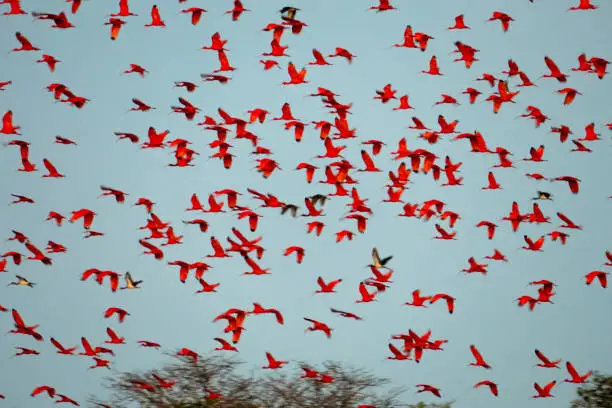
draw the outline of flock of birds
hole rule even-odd
[[[405,136],[389,154],[399,164],[395,169],[380,169],[375,162],[389,141],[376,139],[362,140],[350,125],[351,103],[339,102],[336,92],[319,86],[309,97],[317,97],[333,116],[331,120],[302,121],[294,116],[290,103],[284,103],[278,117],[263,108],[250,109],[246,117],[233,116],[219,107],[218,116],[206,115],[196,125],[217,135],[209,145],[222,167],[218,171],[230,170],[237,156],[232,153],[233,142],[243,139],[252,146],[256,172],[266,179],[283,170],[274,158],[272,146],[264,147],[252,127],[269,120],[277,121],[300,143],[307,127],[313,124],[322,144],[322,154],[297,164],[296,170],[305,171],[305,183],[321,183],[323,192],[305,197],[302,204],[283,201],[278,195],[247,188],[241,191],[227,188],[211,192],[205,197],[194,194],[186,198],[191,219],[182,222],[186,228],[197,228],[205,235],[209,230],[209,221],[222,212],[247,222],[246,226],[237,223],[225,239],[209,235],[211,253],[199,261],[168,260],[167,250],[183,241],[177,226],[157,215],[157,204],[145,196],[134,201],[148,217],[141,229],[150,235],[137,239],[145,253],[177,269],[179,282],[194,280],[202,286],[196,293],[215,293],[221,284],[205,277],[213,260],[218,267],[226,257],[243,257],[247,275],[268,275],[272,273],[262,262],[265,252],[261,237],[249,238],[244,228],[255,234],[264,212],[278,212],[278,217],[307,217],[306,232],[319,236],[330,228],[324,220],[327,200],[346,200],[348,211],[342,218],[355,226],[335,232],[336,241],[351,240],[367,231],[374,210],[358,190],[362,172],[387,172],[385,203],[398,203],[403,206],[398,216],[433,222],[435,240],[458,240],[455,224],[462,217],[444,202],[434,199],[419,203],[406,202],[401,197],[418,178],[430,177],[442,186],[462,186],[461,162],[454,162],[450,156],[441,157],[425,148],[411,149]],[[524,236],[524,251],[540,251],[550,241],[564,246],[573,231],[583,230],[579,222],[558,210],[554,218],[544,213],[538,203],[555,199],[543,186],[533,195],[531,208],[520,208],[517,201],[511,203],[504,219],[514,232],[526,223],[556,226],[542,236]],[[0,305],[0,311],[12,314],[12,333],[37,342],[50,341],[58,354],[91,357],[91,368],[110,368],[114,346],[126,343],[126,339],[108,326],[105,345],[93,345],[85,336],[80,339],[81,347],[69,345],[40,332],[34,316],[21,316],[19,309]],[[491,147],[480,132],[459,131],[459,120],[449,120],[440,113],[436,126],[427,126],[415,115],[409,128],[420,132],[418,137],[434,147],[443,137],[468,141],[474,155],[493,155],[499,160],[494,169],[515,168],[511,152],[502,146]],[[41,239],[13,229],[10,241],[15,247],[0,254],[0,272],[19,270],[24,259],[38,261],[52,269],[54,257],[68,252],[63,244],[50,240],[41,248]],[[565,106],[583,94],[571,87],[570,71],[606,81],[608,61],[602,56],[579,55],[576,68],[559,67],[551,57],[544,57],[543,66],[549,71],[540,78],[558,82]],[[508,103],[514,104],[522,89],[536,85],[512,58],[502,75],[486,73],[475,79],[495,90],[486,97],[496,115]],[[288,46],[283,44],[284,36],[301,34],[309,25],[299,19],[301,9],[289,6],[280,9],[280,19],[262,29],[271,33],[270,51],[261,53],[263,70],[281,69]],[[114,132],[118,139],[137,144],[143,149],[172,149],[174,160],[169,167],[191,167],[200,154],[191,148],[192,141],[180,138],[169,140],[170,131],[150,127],[145,137],[129,132]],[[280,310],[254,302],[251,309],[231,308],[214,319],[227,321],[223,332],[230,336],[213,338],[219,345],[215,350],[237,352],[247,322],[257,315],[272,314],[281,326],[285,320]],[[419,362],[426,353],[442,350],[447,340],[434,338],[430,330],[420,334],[412,330],[395,336],[389,345],[389,359]],[[381,256],[373,247],[370,275],[359,283],[357,303],[375,302],[392,285],[392,255]],[[3,114],[0,132],[4,144],[18,149],[21,173],[38,172],[38,159],[30,157],[30,144],[21,133],[20,120],[9,110]],[[21,0],[3,0],[4,16],[30,15],[36,20],[44,20],[57,30],[71,29],[81,7],[87,7],[87,2],[68,0],[72,9],[60,13],[24,11]],[[81,280],[108,287],[110,291],[141,289],[145,277],[93,268],[82,271]],[[329,56],[313,48],[313,60],[301,69],[290,62],[285,65],[288,74],[283,86],[303,86],[310,67],[331,65],[332,58],[344,58],[349,65],[357,56],[338,46]],[[220,68],[201,76],[203,81],[231,85],[232,66],[227,42],[218,31],[202,49],[217,54]],[[105,236],[95,228],[97,213],[89,208],[76,208],[70,214],[49,210],[46,220],[62,226],[65,222],[82,224],[85,238]],[[551,127],[563,144],[570,139],[575,153],[590,153],[601,136],[595,122],[587,124],[580,138],[564,124]],[[548,279],[529,282],[538,291],[516,298],[518,306],[533,310],[543,303],[552,303],[556,284]],[[200,84],[189,81],[176,81],[174,85],[186,92],[171,109],[192,122],[201,111],[191,100]],[[66,84],[53,83],[46,87],[56,101],[78,109],[87,109],[90,100]],[[123,41],[122,27],[137,20],[126,0],[119,0],[119,11],[108,16],[111,41]],[[19,46],[11,52],[32,53],[53,72],[62,61],[38,48],[26,33],[14,33]],[[417,288],[406,305],[417,308],[443,302],[452,315],[456,300],[450,293],[422,294]],[[374,92],[373,98],[383,104],[397,103],[393,111],[412,111],[408,97],[389,84]],[[525,175],[535,183],[546,180],[567,184],[567,194],[579,194],[582,180],[572,175],[570,166],[567,173],[547,177],[536,171]],[[404,30],[403,41],[393,47],[427,51],[431,35],[415,32],[409,24]],[[607,288],[607,268],[612,267],[612,251],[603,251],[601,268],[585,274],[583,282]],[[33,386],[31,397],[47,396],[58,403],[80,404],[50,383]],[[456,40],[455,60],[470,68],[478,59],[478,49]],[[171,389],[177,382],[156,376],[149,382],[136,382],[132,385],[143,392]],[[580,385],[588,380],[592,372],[565,362],[568,377],[562,381]],[[304,317],[305,329],[332,338],[333,328],[325,321]],[[352,163],[342,156],[352,138],[361,141],[361,163]],[[533,121],[536,129],[550,120],[538,107],[529,105],[522,117]],[[535,398],[553,398],[557,380],[533,384]],[[343,280],[317,277],[317,294],[334,293]],[[44,178],[63,178],[62,164],[43,158]],[[469,274],[487,274],[489,265],[471,256],[462,272]],[[304,380],[332,383],[334,377],[304,365]],[[107,186],[101,186],[101,196],[124,204],[129,193]],[[290,245],[281,252],[301,264],[307,252],[302,245]],[[561,363],[536,348],[537,365],[547,369],[558,368]],[[544,163],[545,145],[531,147],[523,162]],[[121,307],[109,306],[103,317],[123,322],[131,314]],[[476,225],[493,241],[500,222],[484,219]],[[513,17],[495,10],[488,21],[499,21],[504,32],[511,30]],[[166,27],[162,13],[157,5],[151,6],[149,27]],[[191,7],[179,10],[189,16],[191,24],[198,25],[207,9]],[[474,104],[486,91],[467,86],[463,103]],[[469,16],[458,15],[448,30],[471,30]],[[20,271],[8,286],[34,287],[36,283]],[[443,76],[436,56],[431,56],[423,75]],[[491,370],[483,354],[472,344],[473,366]],[[240,0],[234,0],[233,8],[227,11],[236,22],[248,11]],[[267,369],[279,369],[288,363],[266,351]],[[498,383],[484,379],[473,386],[487,389],[496,398],[499,394]],[[416,384],[418,391],[442,397],[441,388],[434,384]],[[36,201],[27,195],[12,193],[12,205],[29,205]],[[123,72],[145,78],[149,69],[134,63]],[[156,108],[135,97],[130,111],[146,112]],[[599,8],[588,0],[582,0],[569,10],[586,12]],[[331,312],[346,319],[363,320],[357,313],[331,307]],[[18,348],[16,356],[40,354],[33,342]],[[389,1],[382,0],[368,10],[378,12],[397,10]],[[435,105],[459,105],[459,98],[444,93]],[[506,255],[498,248],[484,259],[494,262],[508,262]],[[182,347],[175,355],[196,361],[199,353]],[[491,169],[485,191],[502,189]],[[78,149],[77,141],[57,135],[55,143]],[[13,92],[11,80],[0,78],[0,91]],[[161,348],[154,340],[139,340],[140,347]],[[207,388],[208,398],[223,398],[221,394]],[[367,403],[358,408],[375,408]]]

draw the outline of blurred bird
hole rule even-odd
[[[376,248],[373,248],[372,253],[373,264],[367,266],[378,268],[377,269],[385,268],[387,263],[393,258],[393,256],[389,256],[381,259],[378,252]]]
[[[551,200],[552,202],[552,194],[548,192],[538,191],[537,192],[537,196],[531,199],[534,200]]]
[[[25,286],[32,287],[36,285],[35,283],[31,282],[25,278],[19,275],[16,275],[16,278],[19,279],[15,282],[11,282],[6,286],[13,286],[11,285],[20,286]]]
[[[282,14],[281,18],[286,21],[291,21],[295,20],[295,16],[296,14],[300,9],[295,7],[289,6],[284,6],[280,11],[281,15]]]

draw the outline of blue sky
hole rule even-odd
[[[136,340],[159,341],[167,351],[186,346],[202,354],[211,353],[224,326],[211,320],[230,307],[251,308],[252,301],[281,310],[286,323],[279,327],[269,315],[248,318],[239,356],[251,367],[264,366],[266,350],[280,359],[317,363],[330,359],[361,365],[411,388],[404,396],[407,402],[437,400],[431,395],[416,394],[416,383],[440,386],[444,400],[457,399],[455,407],[490,406],[558,407],[569,404],[577,386],[564,383],[566,371],[536,368],[535,347],[550,357],[572,362],[580,370],[612,371],[612,356],[605,353],[611,332],[601,313],[612,306],[607,289],[583,284],[586,272],[604,270],[605,252],[610,249],[610,151],[607,100],[611,90],[610,78],[572,71],[580,53],[610,59],[610,6],[601,1],[596,11],[566,11],[577,1],[468,1],[392,2],[400,10],[380,13],[365,11],[374,2],[296,2],[298,17],[309,25],[297,36],[285,31],[282,41],[291,57],[279,59],[282,69],[263,70],[260,53],[270,50],[271,33],[260,30],[278,19],[282,3],[245,1],[246,12],[234,23],[226,12],[233,2],[194,1],[158,4],[167,28],[148,27],[152,2],[130,2],[133,13],[116,41],[110,41],[106,15],[118,12],[117,2],[84,2],[77,14],[68,16],[76,28],[61,31],[29,16],[2,16],[0,43],[0,81],[13,81],[0,96],[0,114],[11,110],[23,136],[0,135],[3,144],[15,139],[30,141],[30,157],[40,170],[34,173],[22,173],[16,146],[0,146],[0,190],[7,205],[0,216],[0,230],[9,239],[12,228],[24,233],[41,249],[49,239],[67,246],[67,254],[54,254],[51,268],[28,260],[0,275],[0,305],[18,310],[29,324],[38,324],[46,342],[9,334],[0,337],[2,365],[0,372],[0,406],[38,408],[52,403],[44,397],[29,398],[32,388],[47,383],[84,405],[88,394],[98,394],[105,369],[88,370],[90,358],[58,356],[47,340],[51,336],[72,347],[84,336],[99,345],[106,339],[106,326],[125,336],[129,344],[115,347],[112,372],[152,368],[168,360],[162,353],[137,347]],[[322,237],[306,234],[306,218],[281,217],[276,210],[263,209],[258,232],[249,234],[247,222],[229,214],[195,214],[185,212],[193,192],[204,202],[209,193],[226,187],[240,191],[239,203],[256,208],[259,204],[246,193],[246,188],[274,193],[283,201],[303,204],[303,196],[334,191],[327,185],[305,182],[303,172],[292,170],[303,160],[320,166],[314,180],[320,180],[327,160],[310,158],[325,152],[317,132],[309,125],[299,145],[277,120],[283,103],[290,102],[294,116],[305,121],[334,120],[318,98],[307,98],[319,85],[340,94],[338,102],[353,104],[349,121],[359,137],[334,143],[348,146],[345,157],[361,169],[360,142],[378,138],[387,144],[375,161],[383,173],[354,173],[359,193],[374,211],[365,234],[355,234],[354,240],[335,244],[335,231],[357,229],[354,220],[341,220],[348,199],[333,197],[326,205]],[[446,221],[397,217],[402,204],[384,203],[388,171],[398,169],[390,154],[404,136],[410,149],[424,148],[460,163],[464,186],[442,187],[428,176],[416,175],[402,199],[415,204],[438,198],[459,215],[456,241],[433,240],[436,222],[448,229]],[[224,170],[208,145],[216,135],[195,125],[207,114],[218,119],[218,108],[246,119],[248,110],[259,107],[271,112],[266,123],[248,125],[283,168],[265,180],[257,173],[249,142],[229,139],[235,159],[231,170]],[[497,156],[470,153],[469,143],[444,137],[432,146],[408,128],[414,115],[435,129],[438,115],[459,120],[458,132],[481,131],[491,148],[501,146],[513,153],[514,169],[493,169],[502,190],[483,191],[490,167],[498,163]],[[260,264],[273,272],[268,276],[241,276],[248,269],[239,257],[209,260],[211,234],[224,243],[234,225],[251,237],[262,236],[266,252]],[[146,211],[130,205],[141,196],[156,202],[155,213],[184,236],[184,244],[165,248],[164,262],[140,254]],[[171,130],[168,139],[185,138],[199,154],[190,168],[168,168],[173,159],[169,149],[148,150],[117,139],[112,132],[133,132],[144,138],[149,126]],[[411,330],[449,341],[441,352],[426,352],[421,363],[387,361],[389,336]],[[538,87],[518,88],[514,77],[509,88],[522,92],[496,116],[484,98],[496,90],[476,78],[487,72],[501,78],[511,57]],[[372,304],[356,304],[358,283],[369,276],[370,251],[376,245],[382,254],[392,254],[393,285]],[[551,191],[555,200],[539,204],[553,225],[522,224],[515,234],[502,219],[516,200],[524,213],[530,210],[536,190]],[[293,61],[298,69],[312,60],[313,47],[331,55],[336,46],[346,48],[357,56],[352,64],[341,58],[329,59],[333,66],[308,68],[307,84],[286,87],[288,62]],[[80,281],[81,272],[89,268],[108,269],[144,280],[142,290],[111,293],[108,287]],[[167,260],[207,261],[215,267],[204,276],[208,282],[221,282],[218,293],[193,295],[200,285],[191,277],[184,286]],[[202,83],[199,75],[219,68],[216,52],[200,50],[217,30],[228,43],[228,58],[235,69],[228,84]],[[567,246],[546,239],[542,254],[522,250],[524,234],[536,238],[558,228],[557,210],[584,227],[582,231],[569,230]],[[106,235],[85,240],[79,222],[58,227],[44,220],[51,209],[67,216],[82,207],[98,212],[93,229]],[[561,143],[549,127],[567,124],[579,139],[592,121],[603,140],[588,143],[593,153],[571,153],[571,142]],[[554,304],[540,304],[533,313],[516,305],[517,296],[538,294],[528,282],[545,278],[557,283]],[[416,288],[426,295],[445,291],[457,299],[455,314],[449,315],[441,303],[421,310],[402,305]],[[18,46],[13,33],[20,30],[36,47],[62,61],[53,73],[37,62],[42,52],[7,53]],[[59,82],[91,101],[81,110],[56,102],[44,87]],[[490,261],[487,276],[459,274],[471,256],[480,261],[497,247],[510,259],[508,263]],[[402,41],[405,25],[433,36],[426,52],[390,47]],[[384,105],[372,97],[388,83],[410,99],[415,111],[393,111],[396,100]],[[459,40],[480,50],[471,70],[452,60],[453,43]],[[537,182],[524,176],[537,171],[548,177],[575,176],[582,180],[578,196],[570,193],[566,183]],[[170,110],[181,95],[203,110],[192,123]],[[25,11],[58,12],[71,6],[63,1],[23,0]],[[555,399],[530,400],[534,381],[543,384],[556,379]],[[539,77],[548,72],[543,56],[550,56],[569,77],[567,84]],[[334,329],[331,340],[318,333],[305,333],[305,316],[324,321]],[[336,294],[313,295],[318,277],[343,279]],[[539,128],[521,116],[529,104],[539,107],[551,119]],[[131,312],[123,324],[103,319],[103,311],[114,305]],[[476,345],[494,369],[471,368],[470,343]],[[498,22],[486,22],[494,11],[504,11],[516,19],[505,34]],[[281,254],[290,245],[302,245],[307,253],[301,266]],[[126,205],[100,194],[100,184],[128,192]],[[179,10],[196,5],[208,10],[197,27]],[[545,163],[523,162],[531,146],[546,145]],[[583,93],[568,107],[556,91],[568,85]],[[66,178],[45,180],[42,159],[48,158]],[[482,219],[500,225],[492,242],[475,226]],[[472,385],[487,378],[500,384],[500,398]],[[443,77],[422,75],[432,54],[437,56]],[[5,287],[17,273],[38,284],[33,288]],[[208,234],[180,222],[197,216],[210,222]],[[355,312],[365,319],[357,322],[330,314],[329,307]],[[457,14],[463,14],[471,30],[447,31]],[[31,196],[37,203],[8,206],[11,193]],[[128,112],[135,97],[158,109],[147,112]],[[195,81],[199,87],[192,95],[172,86],[175,81]],[[122,74],[134,62],[149,70],[145,78]],[[36,348],[41,355],[10,358],[17,346]],[[435,106],[442,92],[458,98],[460,106]],[[484,92],[473,106],[461,92],[469,86]],[[77,141],[77,147],[54,144],[56,134]],[[22,245],[5,241],[0,250],[26,252]],[[11,313],[2,313],[0,326],[12,330]]]

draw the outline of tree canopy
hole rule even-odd
[[[239,374],[240,361],[220,356],[200,357],[197,361],[180,359],[160,368],[138,373],[126,372],[106,378],[103,385],[109,392],[109,397],[102,399],[93,396],[90,401],[100,406],[109,406],[113,408],[125,408],[136,406],[143,408],[199,408],[206,407],[229,408],[375,408],[451,408],[452,402],[437,404],[407,404],[398,399],[406,388],[388,388],[389,380],[378,377],[363,369],[346,366],[336,362],[325,362],[321,369],[300,363],[300,369],[267,370],[273,372],[256,375],[252,372],[245,374]]]
[[[578,398],[573,401],[570,408],[612,408],[612,377],[595,372],[591,377],[589,382],[580,386],[577,391]]]

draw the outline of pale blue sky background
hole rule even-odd
[[[0,96],[0,114],[11,109],[25,139],[31,142],[31,159],[41,170],[35,173],[16,172],[20,164],[17,147],[0,147],[0,193],[8,205],[11,193],[30,195],[37,203],[5,207],[0,216],[0,228],[7,239],[12,228],[26,234],[42,249],[49,239],[66,245],[69,253],[53,255],[52,268],[30,260],[0,276],[0,305],[18,310],[29,324],[39,324],[46,343],[15,335],[0,336],[0,392],[8,397],[0,406],[38,408],[53,404],[45,397],[29,398],[32,388],[45,383],[86,405],[87,394],[102,392],[99,385],[107,369],[88,370],[90,358],[59,356],[47,341],[51,335],[67,346],[79,345],[81,335],[101,345],[110,326],[130,344],[117,347],[113,370],[149,369],[168,360],[162,353],[136,346],[137,339],[157,341],[170,351],[185,346],[205,355],[218,345],[212,339],[222,334],[223,323],[210,323],[213,317],[231,307],[250,308],[253,301],[282,310],[287,323],[279,327],[270,315],[249,318],[238,350],[250,368],[265,365],[265,350],[284,360],[306,360],[315,365],[329,358],[365,366],[401,385],[430,384],[441,387],[444,400],[457,399],[456,407],[564,407],[575,395],[575,386],[563,383],[566,371],[536,368],[535,347],[551,357],[571,361],[581,373],[591,369],[612,372],[610,323],[606,316],[612,305],[608,290],[584,284],[583,274],[603,267],[605,249],[611,249],[610,131],[603,125],[612,120],[609,112],[610,78],[570,71],[580,53],[611,59],[612,9],[605,1],[593,12],[566,12],[577,1],[466,1],[392,2],[400,10],[381,13],[363,11],[374,2],[296,1],[300,19],[308,24],[300,35],[283,34],[290,58],[281,59],[282,70],[263,71],[259,55],[270,50],[271,33],[260,30],[278,19],[283,2],[244,1],[248,11],[235,23],[224,12],[232,7],[232,1],[190,1],[181,5],[174,1],[158,5],[168,28],[146,28],[152,1],[131,2],[132,11],[141,16],[128,18],[117,41],[110,41],[106,15],[118,11],[117,1],[87,1],[71,19],[76,29],[52,30],[48,21],[33,21],[31,16],[1,17],[0,80],[14,81]],[[326,228],[320,238],[305,233],[307,218],[281,218],[277,211],[264,209],[258,232],[267,251],[260,265],[272,268],[272,276],[240,276],[247,269],[241,259],[209,260],[214,267],[205,277],[210,282],[222,282],[217,294],[192,295],[200,286],[192,277],[185,286],[178,281],[178,268],[166,266],[166,260],[198,261],[211,252],[208,237],[212,234],[224,242],[234,224],[247,233],[247,222],[226,214],[202,216],[211,223],[209,234],[180,222],[200,215],[184,212],[194,192],[204,201],[210,192],[223,188],[276,193],[282,201],[302,203],[305,194],[333,192],[327,185],[305,183],[303,172],[292,171],[301,160],[324,167],[325,160],[309,159],[325,151],[316,131],[308,127],[299,146],[277,120],[249,126],[284,169],[265,180],[256,172],[249,142],[230,141],[237,157],[231,170],[224,170],[220,161],[206,158],[215,152],[206,145],[216,136],[169,110],[182,95],[202,109],[197,121],[205,114],[218,117],[217,107],[246,119],[246,111],[260,106],[278,117],[283,102],[290,102],[295,116],[306,121],[332,119],[318,98],[304,98],[320,85],[340,94],[339,102],[354,104],[349,120],[359,138],[347,141],[346,157],[361,168],[360,141],[378,137],[388,144],[374,162],[386,171],[379,174],[357,173],[359,192],[374,210],[366,234],[336,245],[335,231],[357,228],[353,220],[340,221],[347,199],[334,197],[326,206]],[[389,154],[405,136],[410,148],[424,148],[462,163],[463,187],[441,187],[429,177],[416,175],[402,199],[414,203],[438,198],[459,214],[457,241],[433,241],[435,223],[395,217],[402,205],[383,203],[388,171],[398,167]],[[541,79],[494,115],[490,103],[467,104],[463,89],[473,85],[487,96],[495,89],[473,80],[485,72],[499,76],[511,57],[533,81],[548,72],[542,58],[548,54],[570,78],[567,84],[585,94],[566,107],[555,91],[565,86],[552,79]],[[503,191],[481,191],[496,156],[470,153],[468,141],[450,142],[447,136],[431,147],[408,128],[413,114],[435,129],[437,115],[460,120],[458,131],[482,131],[490,147],[503,146],[512,152],[517,168],[494,170]],[[143,255],[138,240],[147,215],[142,208],[129,205],[143,195],[157,203],[155,212],[184,236],[184,245],[167,247],[163,263]],[[170,138],[188,138],[199,153],[192,168],[169,168],[170,150],[142,150],[126,141],[117,142],[113,131],[133,132],[144,138],[148,127],[171,130]],[[367,277],[371,247],[393,256],[394,284],[376,303],[355,305],[358,283]],[[426,352],[421,363],[387,361],[389,336],[411,330],[449,340],[442,352]],[[516,234],[502,219],[515,199],[526,213],[538,188],[554,193],[555,201],[540,204],[553,225],[522,225]],[[333,66],[309,68],[306,85],[283,87],[288,60],[300,67],[312,60],[312,47],[330,55],[338,45],[358,56],[350,66],[343,58],[329,59]],[[78,279],[84,270],[93,267],[131,273],[144,282],[140,291],[117,292]],[[560,210],[585,229],[572,231],[566,247],[546,240],[543,253],[523,252],[523,233],[535,238],[559,225],[554,213]],[[200,50],[217,30],[228,43],[230,63],[237,68],[228,84],[200,83],[200,74],[219,68],[216,53]],[[106,236],[83,240],[81,223],[59,227],[44,220],[51,209],[66,215],[85,206],[99,213],[92,227]],[[603,140],[589,144],[594,153],[570,153],[571,143],[561,144],[549,126],[567,124],[578,138],[592,121]],[[516,305],[517,296],[538,294],[527,282],[546,278],[558,283],[554,304],[538,305],[533,313]],[[457,298],[455,314],[449,316],[443,303],[422,310],[403,306],[415,288],[428,295],[444,291]],[[34,45],[61,60],[54,74],[37,61],[42,53],[7,53],[17,45],[14,33],[20,30]],[[76,93],[92,100],[81,110],[58,103],[43,88],[54,82],[66,84]],[[488,276],[458,274],[472,255],[479,261],[496,247],[510,259],[509,264],[490,261]],[[408,93],[416,111],[391,111],[396,102],[383,105],[371,98],[388,82],[401,94]],[[433,36],[427,51],[390,48],[402,41],[405,25]],[[523,176],[534,171],[550,177],[569,175],[581,178],[580,195],[571,195],[566,183],[535,182]],[[480,50],[471,70],[451,60],[457,39]],[[70,8],[64,1],[27,0],[22,6],[28,11],[58,12]],[[517,118],[529,104],[537,106],[552,119],[536,130],[531,120]],[[337,294],[313,296],[319,274],[328,280],[343,277]],[[534,381],[543,384],[557,379],[553,400],[530,400]],[[334,329],[331,341],[319,333],[304,333],[306,316],[326,322]],[[98,197],[101,183],[130,193],[126,205]],[[123,307],[131,313],[122,325],[101,316],[108,306]],[[470,344],[475,344],[494,369],[471,368]],[[302,266],[281,253],[289,245],[303,245],[307,252]],[[521,162],[532,146],[546,145],[545,163]],[[198,5],[208,9],[197,27],[179,10]],[[498,22],[485,22],[497,10],[516,18],[506,34]],[[42,158],[51,160],[66,179],[43,179]],[[473,226],[483,219],[500,224],[494,241],[486,240],[486,232]],[[443,78],[421,75],[432,55],[437,55]],[[499,383],[500,398],[472,385],[486,378]],[[126,113],[134,96],[155,107],[156,111]],[[39,284],[34,288],[5,287],[18,273]],[[360,323],[330,314],[329,307],[355,312],[366,319]],[[463,105],[431,107],[443,92],[457,97]],[[42,355],[10,358],[16,345],[38,349]],[[134,62],[151,71],[146,77],[120,75]],[[193,81],[200,85],[193,95],[173,86],[173,81]],[[471,30],[447,31],[461,12]],[[412,389],[404,395],[407,402],[436,399]],[[78,147],[53,144],[56,134],[78,141]],[[10,312],[0,316],[4,332],[13,328]],[[2,243],[1,251],[26,249],[12,241]],[[243,194],[238,201],[254,207],[260,204]],[[3,144],[16,137],[0,134]]]

